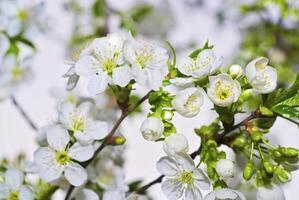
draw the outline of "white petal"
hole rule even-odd
[[[75,186],[80,186],[84,184],[87,180],[87,174],[85,169],[80,165],[76,163],[72,162],[71,163],[67,165],[65,172],[65,177],[69,182],[71,184]]]
[[[81,145],[88,145],[92,143],[93,141],[93,139],[88,135],[84,132],[80,132],[76,131],[75,133],[74,131],[74,136]]]
[[[105,91],[108,85],[109,81],[109,76],[104,73],[100,73],[99,75],[93,76],[92,77],[88,84],[87,88],[90,93],[94,95],[101,93]]]
[[[24,176],[22,172],[20,170],[14,169],[10,168],[12,169],[8,169],[5,173],[5,182],[11,189],[15,190],[19,190],[21,186],[22,185],[24,180]]]
[[[88,125],[85,129],[85,133],[90,137],[95,140],[104,139],[102,138],[106,137],[109,131],[108,124],[106,122],[100,121],[93,121],[88,124]]]
[[[72,145],[68,152],[71,157],[75,160],[80,161],[78,162],[83,162],[88,160],[92,157],[94,153],[94,149],[92,145],[84,146],[82,146],[78,143],[74,143],[76,144]]]
[[[146,70],[139,68],[141,67],[136,66],[132,66],[132,74],[137,83],[143,86],[145,86],[147,82],[147,75]]]
[[[200,169],[196,168],[193,172],[193,174],[196,180],[195,181],[195,185],[197,185],[197,187],[202,188],[200,189],[206,190],[210,189],[211,184],[209,179],[207,175]]]
[[[60,104],[59,109],[59,120],[62,124],[63,127],[67,129],[71,129],[72,127],[72,115],[75,109],[74,105],[69,103],[70,102],[64,102]]]
[[[64,150],[69,142],[70,140],[69,134],[68,134],[67,130],[66,130],[59,126],[54,126],[50,128],[49,129],[47,133],[47,139],[49,146],[55,149],[56,150]]]
[[[130,67],[126,65],[127,66],[118,67],[113,70],[112,79],[113,79],[113,83],[122,87],[124,87],[132,80],[132,76],[131,69]]]
[[[188,56],[185,57],[179,61],[178,65],[177,66],[178,70],[183,74],[189,76],[191,76],[192,75],[194,70],[196,66],[195,66],[196,64],[194,60]]]
[[[183,134],[175,133],[177,134],[173,134],[167,137],[163,144],[163,149],[166,154],[170,156],[173,156],[178,153],[187,153],[189,148],[187,139]]]
[[[174,179],[168,179],[164,181],[163,181],[161,185],[161,188],[163,192],[169,200],[177,200],[181,198],[183,194],[183,187],[182,183],[177,181]]]
[[[168,157],[165,156],[165,157],[160,158],[156,165],[156,167],[159,172],[160,173],[167,176],[175,176],[178,172],[178,168],[175,161],[172,158]]]
[[[135,62],[136,58],[135,47],[136,49],[136,42],[134,41],[127,41],[126,43],[125,41],[124,48],[124,55],[127,61],[132,64]]]
[[[185,192],[185,199],[188,200],[202,200],[202,196],[201,192],[198,187],[193,186],[192,188],[187,188]]]
[[[195,166],[194,162],[190,156],[188,154],[184,153],[177,153],[175,156],[175,160],[180,168],[181,168],[186,171],[190,172],[194,170]]]
[[[78,75],[83,76],[90,76],[96,73],[97,73],[97,69],[99,69],[99,64],[97,60],[94,57],[90,56],[83,56],[76,62],[75,66],[75,70]]]
[[[22,186],[20,190],[20,200],[33,200],[34,198],[33,193],[28,187]]]
[[[0,199],[6,199],[9,194],[10,187],[7,185],[3,183],[0,183]]]
[[[83,189],[79,192],[77,193],[79,194],[76,194],[75,200],[99,200],[99,196],[92,190],[90,189]]]
[[[157,90],[161,87],[162,83],[162,82],[164,79],[164,77],[162,73],[160,72],[162,71],[156,70],[148,69],[146,70],[147,72],[147,83],[146,87],[148,87],[148,88],[153,90]]]

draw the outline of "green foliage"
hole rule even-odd
[[[51,197],[58,188],[58,186],[52,185],[41,180],[38,180],[38,181],[35,188],[36,188],[35,193],[35,200],[50,200],[51,198]]]
[[[200,52],[201,52],[206,49],[212,49],[213,47],[213,45],[209,45],[209,41],[207,40],[202,48],[199,48],[193,51],[189,56],[190,58],[195,59],[196,59]]]

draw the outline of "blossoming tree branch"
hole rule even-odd
[[[278,78],[275,67],[270,66],[268,58],[262,57],[252,58],[245,68],[237,64],[227,67],[223,65],[222,58],[215,55],[212,44],[207,43],[184,56],[177,57],[176,52],[170,43],[160,44],[141,36],[132,36],[130,32],[120,32],[95,39],[81,50],[64,76],[68,79],[67,92],[61,93],[53,92],[55,97],[59,96],[57,107],[58,116],[56,121],[39,129],[13,97],[12,100],[33,129],[38,130],[37,139],[39,146],[34,153],[34,161],[30,162],[20,158],[16,165],[5,160],[0,164],[0,199],[11,200],[49,200],[58,189],[64,191],[64,200],[140,200],[149,199],[148,189],[155,184],[160,184],[165,197],[170,200],[209,200],[226,199],[235,200],[256,199],[260,200],[269,199],[285,200],[284,194],[278,185],[291,181],[291,173],[299,168],[299,149],[274,144],[266,137],[279,116],[286,119],[291,123],[299,125],[299,74],[293,84],[286,88],[278,88],[277,83]],[[150,107],[142,124],[137,124],[144,139],[151,143],[158,142],[163,143],[164,156],[157,159],[156,168],[161,175],[148,183],[140,182],[126,183],[124,177],[122,153],[126,139],[121,133],[120,126],[126,118],[139,111],[142,104],[149,104]],[[34,48],[33,44],[24,39],[24,33],[6,33],[0,37],[9,45],[4,56],[12,65],[2,72],[6,84],[0,82],[2,98],[10,96],[11,88],[15,88],[27,74],[20,66],[26,64],[21,60],[19,65],[17,42],[22,42]],[[201,108],[205,104],[211,104],[218,117],[210,124],[196,128],[193,133],[198,136],[197,149],[190,153],[185,131],[178,129],[172,120],[174,115],[180,115],[187,119],[197,116],[202,117]],[[75,91],[78,84],[85,82],[91,97],[78,96]],[[235,152],[239,159],[232,158],[222,149],[223,145]],[[34,181],[29,178],[34,173],[39,177]],[[21,20],[26,17],[25,13],[17,13]]]

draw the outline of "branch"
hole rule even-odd
[[[151,92],[152,91],[150,91],[134,105],[129,107],[128,109],[124,110],[123,111],[120,117],[116,122],[112,129],[106,137],[102,143],[95,152],[92,158],[86,162],[81,165],[85,168],[86,168],[107,145],[109,145],[111,139],[122,122],[125,118],[141,104],[148,99]],[[72,193],[74,189],[74,186],[70,186],[70,187],[67,192],[65,199],[66,200],[68,200]]]
[[[29,116],[18,102],[14,96],[11,96],[11,100],[13,104],[17,109],[22,116],[29,125],[33,130],[37,131],[38,129],[37,125],[35,124]]]
[[[225,131],[221,134],[218,135],[220,136],[216,138],[216,140],[217,142],[222,141],[227,134],[232,131],[241,126],[245,125],[251,120],[259,116],[258,112],[256,111],[252,113],[251,114],[251,115],[246,118],[239,123],[233,126],[228,130],[230,131]],[[158,183],[161,183],[164,176],[165,175],[160,175],[160,176],[149,183],[143,186],[136,190],[136,193],[139,194],[144,194],[146,190],[150,188],[152,186]],[[189,155],[193,159],[201,153],[202,147],[201,145],[200,148],[196,151]]]

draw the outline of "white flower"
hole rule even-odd
[[[207,89],[207,93],[210,99],[214,104],[219,106],[224,107],[228,106],[237,101],[241,93],[241,87],[238,81],[237,80],[233,80],[229,75],[225,74],[220,74],[218,75],[209,77],[209,84]]]
[[[237,171],[235,164],[230,160],[224,159],[222,159],[217,162],[215,169],[218,175],[224,180],[232,178],[236,175],[236,171]]]
[[[164,130],[164,125],[160,118],[154,117],[150,117],[146,119],[145,119],[142,124],[140,130],[144,138],[149,141],[154,141],[160,138],[163,134]]]
[[[262,57],[258,57],[250,62],[246,67],[246,76],[250,85],[251,85],[256,92],[264,94],[270,93],[275,90],[275,89],[277,85],[277,70],[272,67],[268,65],[269,60],[266,58]]]
[[[77,90],[67,91],[65,89],[57,88],[51,88],[50,90],[50,94],[57,102],[57,106],[58,110],[60,109],[59,106],[64,102],[66,102],[70,104],[76,105],[79,101],[79,92]]]
[[[124,65],[123,52],[123,46],[125,39],[125,37],[119,34],[113,33],[114,34],[109,34],[105,37],[97,38],[84,50],[82,52],[79,59],[75,65],[75,70],[78,75],[82,76],[86,76],[90,77],[90,79],[88,86],[89,93],[96,94],[104,92],[109,84],[114,84],[118,85],[122,87],[126,86],[130,81],[132,79],[130,66]]]
[[[21,171],[16,169],[10,168],[5,172],[4,177],[4,182],[0,182],[0,199],[5,199],[9,200],[13,199],[26,200],[33,200],[34,198],[32,191],[28,187],[24,185],[24,175]]]
[[[174,156],[178,153],[187,153],[189,149],[187,138],[182,134],[176,133],[174,134],[172,134],[166,138],[163,144],[163,149],[166,154],[170,156]]]
[[[84,188],[80,190],[76,193],[75,200],[99,200],[99,197],[93,190]]]
[[[163,48],[157,47],[152,43],[143,39],[131,39],[125,43],[124,48],[124,55],[127,61],[131,64],[133,76],[137,83],[150,89],[157,90],[161,85],[164,78],[168,73],[168,69],[167,64],[168,57],[167,50]]]
[[[198,200],[202,199],[202,195],[200,189],[207,190],[210,188],[210,183],[208,178],[201,169],[195,167],[194,163],[190,156],[186,154],[177,154],[174,159],[170,157],[162,157],[157,163],[157,169],[161,174],[165,175],[165,180],[163,180],[161,188],[163,192],[169,200],[177,200],[183,197],[184,199],[193,200]]]
[[[184,78],[176,77],[178,78],[170,79],[170,83],[171,83],[175,86],[180,87],[178,88],[183,88],[194,87],[194,82],[193,78]]]
[[[89,160],[93,156],[94,152],[92,145],[86,146],[80,146],[77,142],[70,147],[69,146],[70,138],[68,132],[64,129],[58,126],[56,126],[47,132],[47,141],[50,147],[42,147],[38,149],[34,152],[34,162],[38,165],[40,177],[47,182],[51,182],[59,179],[63,174],[69,183],[75,186],[80,186],[86,182],[87,178],[87,174],[85,170],[78,162],[83,162]]]
[[[220,199],[231,200],[246,200],[245,196],[240,192],[238,191],[226,188],[222,188],[224,189],[218,189],[211,192],[203,199],[206,200],[216,200]]]
[[[3,56],[7,51],[9,47],[9,42],[8,38],[4,35],[0,33],[0,60],[2,63],[2,58]]]
[[[195,116],[199,113],[200,109],[200,108],[203,104],[203,91],[200,89],[192,87],[193,88],[188,88],[181,91],[176,95],[172,101],[172,105],[175,110],[180,114],[185,117],[186,117],[190,118]]]
[[[198,58],[193,59],[188,56],[184,57],[178,64],[177,67],[180,72],[185,75],[194,77],[193,78],[199,79],[209,75],[218,69],[221,63],[221,59],[217,59],[212,49],[206,49],[202,51],[201,51],[197,57]]]
[[[275,200],[284,200],[286,199],[283,192],[281,188],[274,184],[271,184],[273,185],[262,187],[258,187],[256,195],[256,200],[270,200],[268,199]]]
[[[140,195],[135,193],[131,193],[127,198],[126,200],[149,200],[147,196],[143,195]]]
[[[229,67],[229,74],[234,78],[238,78],[242,76],[243,74],[243,70],[241,66],[236,64]]]
[[[99,140],[104,138],[108,133],[108,123],[102,121],[94,120],[90,113],[92,104],[88,102],[84,102],[77,107],[71,104],[67,103],[63,103],[60,108],[59,116],[59,120],[64,128],[73,131],[75,138],[83,145],[89,144],[95,140]]]

